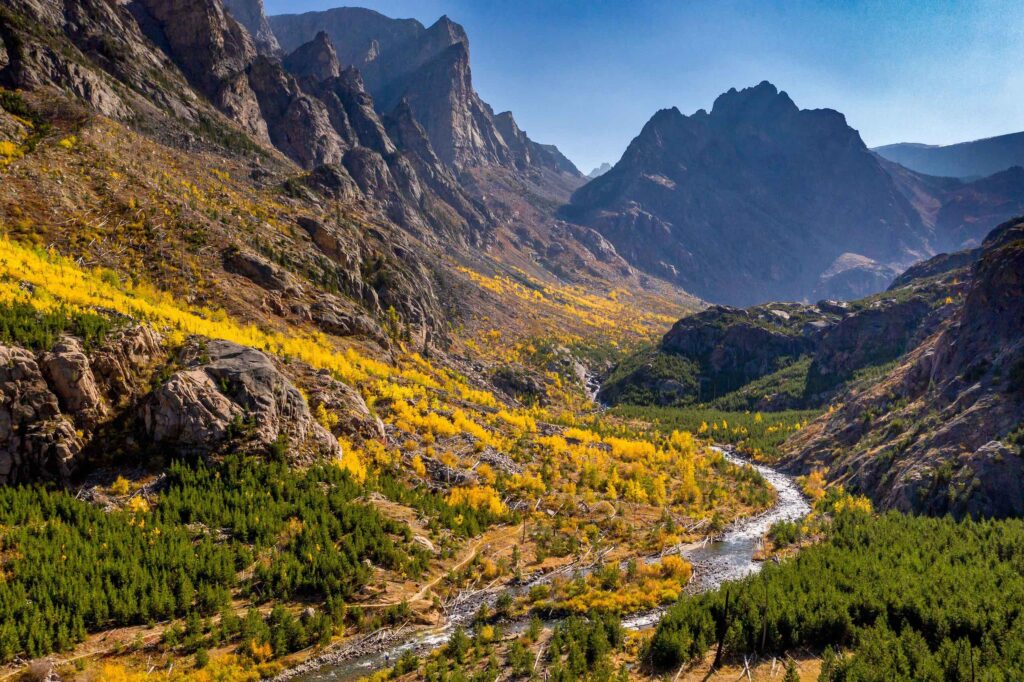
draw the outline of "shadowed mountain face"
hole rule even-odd
[[[861,295],[884,288],[898,268],[931,254],[931,232],[911,203],[840,113],[830,110],[800,110],[786,94],[765,81],[756,87],[726,93],[717,99],[711,112],[684,116],[675,108],[659,111],[645,126],[613,169],[576,191],[563,216],[599,230],[635,266],[670,280],[707,300],[736,304],[812,297]]]
[[[898,163],[914,171],[928,175],[969,179],[991,175],[1015,166],[1024,166],[1024,132],[1020,132],[973,141],[943,146],[937,146],[913,143],[900,143],[878,147],[873,150],[885,158]]]
[[[536,144],[518,127],[509,111],[495,116],[490,106],[479,97],[473,88],[469,59],[469,43],[463,28],[444,16],[428,28],[414,20],[391,19],[370,10],[355,8],[337,8],[321,12],[273,16],[269,20],[277,37],[286,51],[291,51],[310,40],[320,31],[325,32],[336,46],[340,62],[359,70],[379,112],[390,114],[404,101],[427,135],[434,151],[443,162],[457,169],[496,166],[524,171],[537,170],[552,171],[576,182],[582,175],[554,146]]]

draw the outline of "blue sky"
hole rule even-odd
[[[536,141],[555,144],[585,172],[604,160],[614,163],[648,118],[658,109],[677,105],[684,114],[709,107],[720,92],[770,79],[802,108],[828,107],[840,110],[871,147],[901,140],[942,144],[1024,130],[1024,3],[999,0],[954,1],[842,1],[652,0],[575,2],[567,0],[367,0],[358,4],[394,17],[413,17],[428,25],[445,13],[466,28],[470,41],[474,83],[480,95],[498,111],[512,110],[521,127]],[[268,13],[298,12],[340,6],[337,0],[266,0]]]

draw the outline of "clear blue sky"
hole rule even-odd
[[[1024,130],[1024,2],[1007,0],[799,1],[773,3],[768,0],[619,0],[372,0],[348,4],[333,0],[266,0],[268,13],[298,12],[352,4],[371,8],[393,17],[413,17],[428,25],[444,14],[463,25],[469,34],[475,87],[497,111],[512,110],[521,127],[537,141],[555,144],[585,172],[604,160],[614,162],[656,109],[677,105],[684,114],[709,107],[720,92],[770,79],[802,108],[828,107],[840,110],[871,147],[903,140],[942,144]]]

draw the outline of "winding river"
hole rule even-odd
[[[737,580],[759,570],[761,564],[753,558],[765,533],[775,522],[796,520],[809,513],[810,507],[791,477],[763,465],[750,463],[726,447],[717,448],[733,463],[753,465],[777,492],[776,503],[764,513],[736,521],[716,540],[693,546],[681,552],[693,564],[694,574],[687,591],[694,593],[714,589],[726,581]],[[281,675],[278,680],[294,680],[300,682],[351,682],[391,664],[407,649],[422,653],[445,644],[455,627],[470,622],[481,604],[493,605],[500,592],[496,592],[480,594],[452,606],[444,626],[383,634],[376,639],[369,637],[327,653]],[[627,629],[642,629],[655,625],[666,609],[661,608],[624,618],[623,623]],[[545,575],[511,589],[515,594],[524,593],[533,586],[550,580],[552,575]],[[525,620],[507,625],[505,630],[515,632],[526,627]]]

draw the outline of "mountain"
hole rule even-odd
[[[936,242],[939,248],[953,250],[979,246],[992,227],[1014,216],[1024,214],[1024,169],[1020,165],[1008,169],[952,189],[942,195],[942,202],[935,220]]]
[[[270,24],[285,50],[293,50],[323,30],[337,47],[341,64],[359,69],[380,113],[390,113],[404,101],[425,131],[439,159],[456,169],[493,165],[523,170],[546,170],[566,177],[563,181],[580,178],[581,174],[556,148],[535,143],[518,128],[510,112],[495,115],[490,106],[482,100],[473,88],[467,35],[462,27],[445,16],[428,28],[416,21],[391,19],[373,11],[359,8],[336,8],[321,12],[270,16]]]
[[[736,304],[847,294],[851,288],[868,291],[883,288],[896,270],[932,253],[930,232],[917,212],[841,114],[831,110],[801,110],[771,83],[763,82],[757,86],[721,95],[710,111],[684,116],[675,107],[655,113],[612,170],[577,190],[561,215],[598,230],[636,267],[665,278],[709,301]],[[839,272],[845,273],[834,287],[830,282]]]
[[[607,162],[603,162],[597,167],[591,170],[586,176],[589,179],[594,179],[603,175],[609,171],[613,167]]]
[[[1004,171],[1014,166],[1024,166],[1024,131],[978,140],[942,146],[913,143],[899,143],[873,148],[874,152],[888,159],[920,173],[936,176],[974,179]]]

